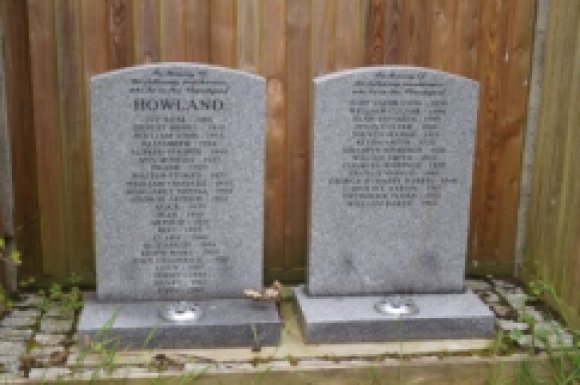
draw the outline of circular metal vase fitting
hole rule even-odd
[[[168,321],[173,322],[180,322],[195,321],[199,319],[203,314],[201,308],[198,304],[190,302],[184,301],[179,302],[170,304],[164,307],[159,313],[160,317]]]
[[[413,315],[419,313],[419,309],[413,300],[407,297],[395,296],[391,296],[385,298],[381,300],[375,304],[375,310],[381,314],[399,317],[407,315]]]

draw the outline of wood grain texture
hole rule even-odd
[[[401,52],[401,63],[422,66],[428,66],[431,64],[429,60],[431,45],[426,43],[431,40],[431,27],[433,12],[432,13],[433,1],[413,0],[405,0],[402,4],[403,13],[401,29],[400,44],[404,48]]]
[[[108,7],[106,2],[102,1],[82,0],[81,10],[83,45],[82,43],[83,53],[83,68],[85,87],[87,87],[92,76],[109,70],[109,20]],[[85,110],[88,117],[89,115],[89,106],[86,102]]]
[[[336,0],[335,29],[335,36],[336,56],[335,58],[337,70],[352,68],[362,66],[364,62],[365,45],[364,40],[364,32],[366,13],[366,1],[356,0]]]
[[[369,23],[372,16],[374,18],[384,12],[385,23],[384,21],[384,44],[383,49],[384,61],[380,61],[376,64],[401,64],[403,63],[402,55],[405,50],[401,46],[402,22],[403,5],[405,0],[391,0],[386,3],[383,10],[377,10],[377,15],[373,15],[369,9]],[[369,62],[369,64],[375,64],[374,62]]]
[[[457,9],[455,12],[454,28],[455,34],[455,52],[460,54],[451,55],[455,60],[453,67],[455,72],[471,79],[478,79],[478,72],[477,68],[478,58],[478,46],[477,42],[480,38],[480,30],[481,20],[479,17],[479,12],[478,3],[474,1],[461,1],[457,3]],[[446,47],[441,47],[441,50],[445,51],[449,54]]]
[[[429,16],[432,20],[428,38],[430,39],[429,58],[429,66],[433,68],[453,73],[460,73],[458,68],[456,68],[456,57],[461,57],[461,55],[455,55],[449,54],[450,50],[458,50],[458,45],[457,22],[459,19],[457,15],[459,5],[445,0],[436,0],[432,2],[431,14]]]
[[[580,157],[577,150],[580,145],[580,113],[578,107],[580,100],[580,3],[560,1],[550,2],[550,8],[543,87],[530,202],[526,243],[524,250],[524,267],[528,279],[541,279],[554,287],[558,300],[554,300],[554,304],[562,308],[567,319],[573,325],[580,326],[580,229]]]
[[[159,3],[160,33],[160,41],[161,61],[172,62],[181,62],[186,61],[187,51],[186,47],[187,41],[186,19],[187,15],[185,11],[185,0],[164,0]]]
[[[32,103],[34,110],[34,125],[36,140],[36,152],[38,160],[38,183],[41,225],[41,238],[43,258],[42,267],[37,267],[38,273],[56,277],[60,277],[66,273],[67,263],[66,246],[64,169],[65,165],[62,156],[62,134],[60,130],[60,114],[58,80],[56,76],[58,72],[55,15],[55,1],[31,0],[27,2],[29,7],[32,89]]]
[[[85,103],[87,86],[84,74],[84,58],[82,33],[82,3],[76,0],[57,0],[55,10],[57,54],[57,69],[60,110],[60,129],[62,144],[62,155],[65,209],[64,214],[66,238],[66,256],[64,266],[58,266],[59,278],[65,278],[70,271],[86,276],[95,270],[92,266],[93,254],[91,250],[93,245],[92,237],[91,198],[92,184],[89,163],[85,160],[90,151],[90,136],[87,123]]]
[[[10,141],[14,204],[13,225],[13,240],[22,253],[23,264],[18,269],[19,276],[28,276],[41,269],[43,261],[41,252],[40,231],[40,213],[38,191],[37,168],[37,158],[35,152],[36,140],[34,132],[33,110],[31,104],[31,92],[29,43],[27,39],[29,26],[26,1],[6,0],[1,13],[5,30],[4,52],[6,79],[7,113]],[[16,279],[15,271],[11,278]],[[9,274],[14,269],[7,269]]]
[[[366,42],[365,49],[365,64],[370,65],[376,65],[383,64],[394,55],[387,47],[386,36],[392,36],[394,35],[393,31],[387,31],[386,18],[386,5],[385,0],[369,0],[366,10],[366,34],[365,38]]]
[[[108,51],[109,69],[117,69],[134,64],[135,60],[135,46],[133,42],[134,34],[133,1],[129,0],[107,0],[109,33],[108,34],[109,46]]]
[[[4,32],[5,28],[4,24],[5,22],[4,18],[0,17],[0,56],[0,238],[8,236],[8,233],[13,233],[12,216],[13,209],[12,174],[10,156],[10,141],[7,110],[6,77],[4,54],[4,47],[5,37]],[[3,284],[3,264],[0,264],[0,284]],[[0,11],[5,12],[4,3],[0,1]]]
[[[133,2],[134,12],[134,26],[135,34],[134,38],[135,50],[135,63],[148,63],[161,61],[161,38],[160,33],[161,29],[160,6],[159,0],[140,0]]]
[[[224,66],[235,67],[236,63],[236,47],[237,49],[236,36],[237,25],[236,20],[236,0],[212,0],[210,4],[211,34],[210,53],[211,63]]]
[[[335,37],[336,25],[336,0],[312,0],[311,5],[311,49],[310,51],[312,76],[314,77],[334,71],[336,68],[336,41]]]
[[[259,0],[238,0],[237,5],[237,61],[238,59],[237,67],[248,72],[255,73],[259,73],[261,53],[260,50],[260,28],[262,24],[260,2]]]
[[[512,265],[517,227],[517,208],[519,201],[520,178],[523,146],[523,136],[525,129],[529,90],[529,79],[533,41],[533,31],[535,16],[535,7],[528,6],[528,0],[520,0],[507,3],[507,21],[501,34],[505,38],[505,43],[500,70],[501,78],[499,101],[500,105],[498,125],[493,145],[497,159],[497,178],[493,181],[496,189],[498,218],[494,226],[495,232],[493,242],[496,246],[498,261],[505,261]],[[491,228],[484,230],[490,232]]]
[[[298,281],[303,280],[306,263],[307,247],[307,225],[309,193],[310,128],[311,77],[310,56],[311,13],[310,0],[293,0],[287,2],[286,17],[286,76],[287,92],[286,115],[286,144],[287,158],[285,166],[285,173],[287,182],[285,192],[285,206],[284,261],[275,265],[276,271],[268,266],[268,277],[284,278],[289,281]]]
[[[186,14],[186,35],[187,39],[186,48],[186,57],[187,61],[208,63],[210,59],[211,35],[210,0],[186,0],[184,13]]]
[[[261,29],[262,39],[260,57],[261,57],[260,72],[266,79],[266,111],[265,194],[264,198],[265,206],[264,229],[265,233],[264,246],[264,257],[265,265],[269,268],[275,269],[285,266],[285,222],[286,174],[285,166],[286,162],[286,56],[285,36],[286,30],[285,24],[286,0],[271,0],[261,3],[262,24]]]
[[[482,30],[477,40],[478,58],[478,78],[480,85],[477,137],[475,149],[475,159],[472,191],[469,266],[473,271],[479,269],[482,265],[492,261],[498,262],[499,256],[498,245],[494,243],[497,232],[494,227],[497,222],[499,207],[498,203],[497,186],[494,182],[498,176],[497,151],[494,145],[498,143],[497,136],[500,114],[501,75],[499,66],[502,60],[505,48],[502,40],[501,32],[506,20],[505,3],[500,0],[490,0],[479,3],[479,14]],[[499,269],[507,269],[511,269],[511,263]]]

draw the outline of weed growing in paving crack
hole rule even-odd
[[[21,258],[21,253],[15,248],[8,250],[6,240],[0,236],[0,262],[3,263],[9,264],[14,266],[18,266],[22,263]],[[0,315],[5,311],[9,310],[12,307],[13,301],[5,290],[3,286],[0,285]]]
[[[530,345],[526,349],[529,357],[521,362],[515,377],[515,384],[522,385],[574,385],[580,383],[580,333],[577,329],[571,331],[572,336],[571,341],[565,341],[562,334],[562,329],[556,321],[552,319],[545,321],[539,322],[534,315],[524,310],[520,313],[518,320],[526,324],[530,332]],[[557,314],[562,314],[564,303],[552,285],[544,281],[534,280],[529,283],[528,290],[531,298],[537,302],[547,297],[551,298]],[[520,344],[524,336],[523,330],[515,329],[506,334],[503,330],[498,330],[491,352],[492,356],[507,354]],[[487,380],[486,385],[514,384],[513,380],[501,366],[499,370],[492,370]],[[544,351],[548,358],[547,364],[531,361],[535,356]],[[540,371],[543,375],[541,379],[537,375]]]

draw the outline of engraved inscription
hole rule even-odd
[[[446,147],[442,139],[447,122],[447,108],[449,101],[444,84],[427,80],[424,73],[401,73],[385,71],[376,73],[371,80],[358,80],[353,83],[347,107],[350,117],[349,143],[342,147],[342,174],[328,177],[328,185],[342,189],[343,200],[347,206],[361,208],[391,207],[395,208],[417,206],[429,207],[437,205],[446,185],[457,184],[459,178],[448,170]]]
[[[133,256],[131,262],[142,270],[149,271],[151,281],[161,297],[202,294],[214,269],[228,269],[232,256],[226,253],[225,248],[212,238],[212,221],[208,211],[212,206],[224,204],[234,192],[235,186],[227,166],[228,152],[226,142],[228,130],[221,117],[232,107],[227,104],[229,89],[227,82],[207,79],[205,70],[156,69],[150,76],[131,78],[129,91],[134,117],[132,124],[132,145],[129,150],[135,165],[125,183],[124,199],[153,213],[147,224],[150,236],[140,246],[140,254]]]

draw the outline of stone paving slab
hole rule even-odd
[[[60,365],[66,363],[66,352],[64,346],[52,346],[46,347],[36,347],[31,350],[29,354],[34,360],[35,366],[42,366],[42,367],[54,365]]]
[[[0,373],[17,373],[19,369],[19,358],[14,356],[0,356]]]
[[[46,318],[41,321],[40,326],[40,331],[47,334],[64,334],[68,333],[72,330],[73,324],[73,320],[57,320],[49,318]]]
[[[35,342],[39,344],[40,345],[46,346],[50,346],[59,345],[65,342],[67,338],[67,336],[63,334],[37,334],[34,338]]]
[[[30,371],[29,376],[29,380],[45,380],[62,378],[70,376],[73,373],[70,369],[62,367],[55,367],[53,368],[34,368]]]
[[[44,317],[49,318],[61,319],[68,320],[72,320],[74,317],[74,312],[68,311],[65,309],[60,308],[56,307],[52,307],[45,313]]]
[[[37,321],[36,317],[20,317],[9,315],[0,321],[0,327],[7,328],[7,327],[14,328],[29,328],[35,325]]]
[[[25,293],[20,295],[21,299],[17,301],[14,302],[13,307],[17,309],[22,308],[36,308],[46,301],[46,299],[41,296],[37,294],[29,294]]]
[[[0,356],[6,356],[17,357],[22,354],[26,352],[26,344],[22,342],[0,341]]]
[[[3,328],[0,328],[0,341],[12,341],[16,342],[20,341],[21,342],[28,341],[32,336],[34,332],[30,329],[17,329],[7,327]]]

